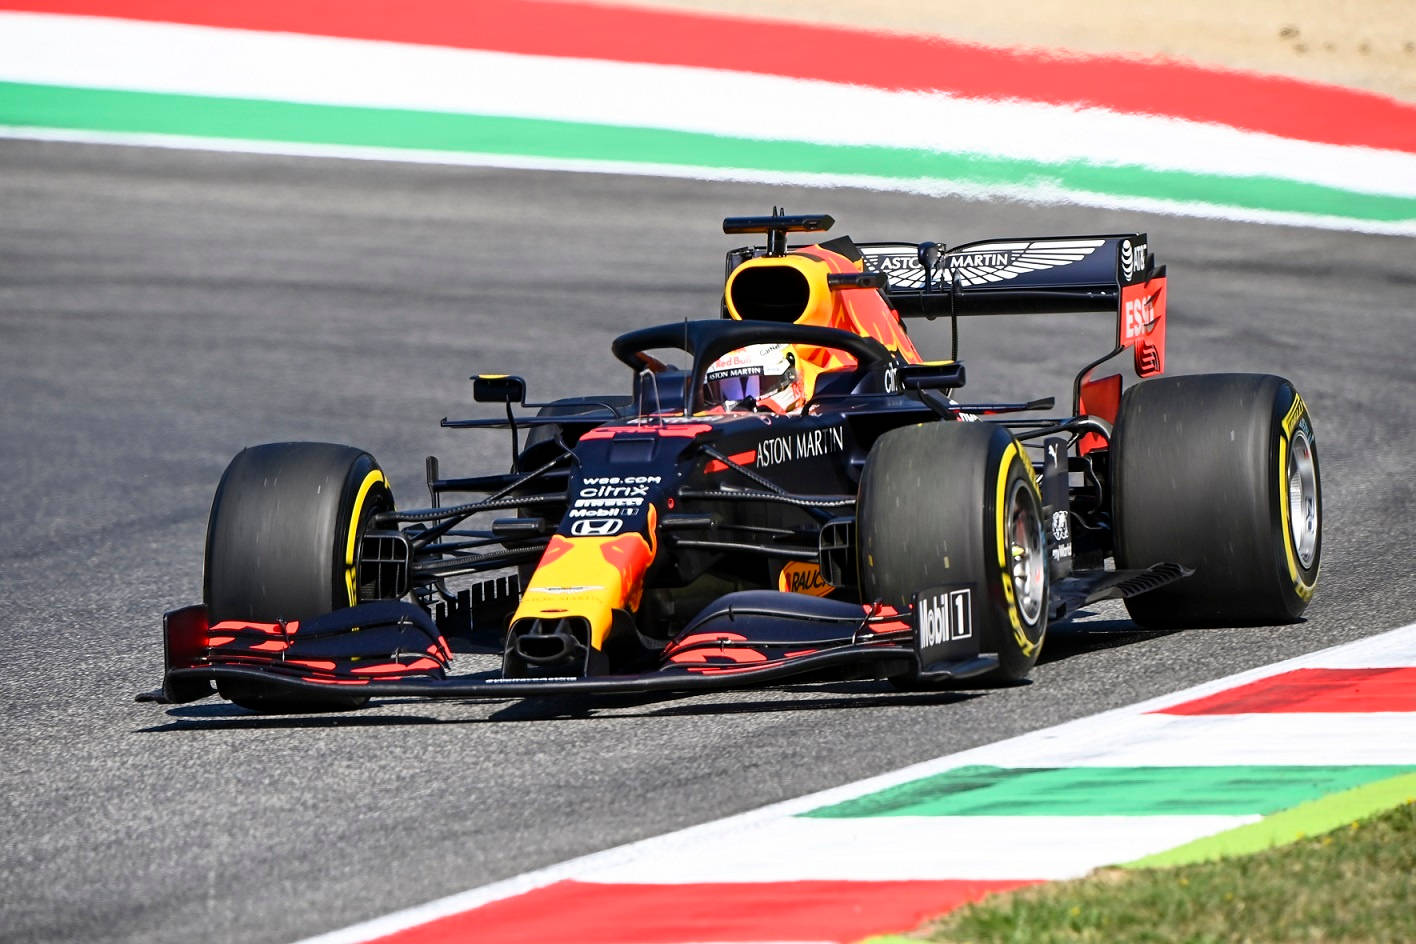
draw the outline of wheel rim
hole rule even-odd
[[[1013,488],[1009,515],[1011,576],[1015,601],[1023,620],[1030,625],[1039,621],[1044,602],[1047,569],[1041,521],[1031,494],[1024,483],[1018,481]]]
[[[1320,524],[1317,491],[1316,465],[1310,440],[1304,430],[1299,429],[1294,432],[1290,445],[1287,467],[1290,535],[1298,561],[1305,570],[1311,567],[1315,558]]]

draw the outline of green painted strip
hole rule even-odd
[[[1228,815],[1271,814],[1329,794],[1414,771],[1416,766],[1263,766],[1008,768],[985,766],[963,767],[802,814],[813,818],[850,818],[884,816],[1081,816]]]
[[[1416,774],[1406,774],[1315,799],[1267,817],[1260,821],[1199,840],[1125,864],[1123,868],[1156,868],[1171,867],[1251,854],[1344,827],[1361,819],[1407,803],[1416,802]]]
[[[864,176],[909,181],[939,180],[962,186],[993,187],[1016,186],[1125,197],[1214,204],[1258,211],[1310,214],[1376,222],[1416,222],[1416,198],[1367,194],[1273,177],[1231,177],[1129,166],[1103,166],[1079,162],[1055,163],[912,149],[761,140],[668,130],[530,119],[8,83],[0,83],[0,125],[140,134],[158,134],[306,144],[457,152],[780,172]]]

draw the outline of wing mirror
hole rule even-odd
[[[952,389],[964,386],[966,379],[964,364],[949,360],[949,362],[901,365],[893,368],[893,383],[896,391]]]
[[[473,386],[473,399],[477,402],[515,404],[524,404],[526,396],[526,384],[524,378],[514,375],[481,374],[472,376]]]

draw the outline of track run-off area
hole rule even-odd
[[[1099,199],[997,183],[872,190],[877,181],[775,166],[768,175],[708,174],[671,162],[648,177],[612,156],[557,156],[457,162],[441,151],[391,154],[383,140],[300,142],[263,136],[270,100],[228,98],[261,132],[243,139],[189,140],[175,125],[92,128],[87,116],[177,113],[91,109],[83,95],[214,95],[204,106],[228,107],[213,89],[50,85],[81,116],[0,141],[0,455],[8,499],[0,508],[0,613],[5,684],[0,936],[6,941],[291,942],[357,927],[434,901],[597,880],[574,870],[725,822],[793,831],[802,819],[847,834],[883,877],[919,853],[891,824],[920,810],[841,807],[851,798],[921,779],[939,788],[958,766],[976,768],[978,800],[1024,804],[1049,782],[1094,797],[1078,768],[1248,765],[1273,780],[1275,767],[1328,767],[1315,793],[1272,789],[1295,807],[1406,777],[1410,708],[1390,708],[1391,750],[1363,747],[1378,721],[1347,738],[1350,711],[1252,711],[1275,753],[1241,758],[1129,751],[1113,725],[1195,746],[1195,732],[1235,715],[1160,711],[1273,674],[1266,667],[1349,643],[1373,647],[1280,667],[1279,672],[1410,667],[1399,644],[1364,641],[1410,623],[1416,610],[1409,461],[1416,448],[1412,245],[1400,209],[1381,218],[1312,210],[1181,199],[1145,178],[1134,195]],[[402,504],[422,502],[423,456],[468,473],[504,467],[510,444],[498,433],[442,430],[440,417],[478,415],[466,376],[484,370],[526,375],[534,400],[629,388],[608,343],[623,330],[717,312],[726,215],[768,211],[828,211],[855,238],[960,241],[979,237],[1141,231],[1170,273],[1169,371],[1258,371],[1291,377],[1312,409],[1324,481],[1324,572],[1304,622],[1288,626],[1143,633],[1110,605],[1054,630],[1028,685],[996,690],[901,694],[882,682],[843,682],[686,698],[424,703],[397,700],[343,715],[258,717],[221,701],[165,708],[132,700],[159,682],[161,611],[200,600],[205,519],[221,469],[242,446],[291,438],[353,443],[378,455]],[[970,400],[1064,395],[1077,368],[1109,348],[1113,324],[1086,316],[974,319],[961,329]],[[737,883],[750,878],[730,831],[713,856],[649,883]],[[936,862],[967,856],[990,813],[930,810],[952,827]],[[1157,818],[1213,817],[1219,836],[1282,810],[1242,803]],[[41,82],[5,74],[0,109],[30,108]],[[947,324],[911,324],[926,357],[948,351]],[[990,848],[1038,839],[1015,815]],[[1162,848],[1097,849],[1097,864],[1124,863]],[[1040,874],[988,871],[988,882],[1055,878],[1063,868]],[[895,918],[879,926],[834,925],[864,934],[907,927]],[[1295,741],[1312,747],[1298,763],[1276,753]],[[315,128],[307,112],[290,112],[292,129]],[[728,909],[762,904],[740,888]],[[1403,146],[1365,149],[1400,163]],[[251,29],[251,24],[186,24],[206,30]]]
[[[1366,91],[1168,60],[1028,53],[930,37],[707,14],[531,0],[484,5],[418,0],[392,14],[376,5],[331,6],[306,0],[221,6],[187,0],[6,0],[0,7],[0,135],[416,160],[448,163],[856,186],[939,195],[987,196],[1416,235],[1416,105]]]
[[[689,944],[712,941],[850,942],[885,931],[907,931],[966,902],[1044,881],[1080,877],[1101,866],[1157,867],[1250,853],[1349,825],[1364,816],[1416,800],[1416,624],[1402,629],[808,796],[575,860],[308,940],[302,944],[484,940],[513,944],[573,940],[591,944]]]

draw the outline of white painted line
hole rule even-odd
[[[1133,717],[1299,668],[1314,667],[1399,666],[1416,664],[1416,627],[1415,623],[1378,635],[1197,685],[1180,691],[1024,735],[917,764],[846,785],[588,855],[308,939],[300,944],[356,944],[564,880],[629,873],[678,850],[725,849],[735,843],[750,847],[754,835],[788,817],[971,764],[1006,764],[1008,758],[1026,758],[1026,766],[1056,766],[1078,743],[1102,744],[1117,730],[1124,731]],[[1322,761],[1309,753],[1303,741],[1291,741],[1290,763]],[[1416,742],[1407,742],[1408,763],[1416,763]]]
[[[1060,879],[1084,875],[1096,867],[1129,861],[1262,819],[1257,815],[1159,816],[889,816],[837,819],[784,817],[754,826],[749,837],[736,833],[663,844],[654,854],[608,866],[591,867],[571,877],[587,882],[668,884],[801,881],[856,881]]]
[[[565,58],[101,18],[0,12],[0,81],[528,118],[674,130],[758,139],[906,148],[1053,163],[1079,161],[1235,176],[1277,177],[1365,193],[1416,196],[1416,154],[1314,143],[1166,117],[1012,101],[964,99],[939,93],[905,92],[724,70]]]
[[[1329,713],[1218,715],[1171,715],[1140,713],[1112,718],[1094,730],[1073,730],[1050,741],[1045,751],[1048,766],[1174,766],[1281,765],[1295,763],[1293,745],[1301,744],[1313,763],[1341,765],[1416,764],[1416,713]],[[991,762],[1001,766],[1039,766],[1038,744],[1003,742],[990,752]]]

